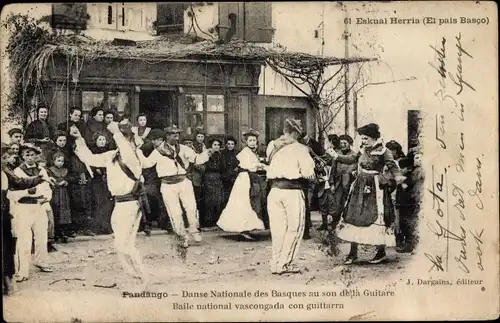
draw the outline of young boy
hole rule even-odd
[[[10,138],[10,144],[16,143],[17,144],[21,144],[23,140],[23,131],[19,128],[13,128],[8,131],[8,134]]]

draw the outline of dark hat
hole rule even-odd
[[[249,136],[253,136],[258,138],[260,134],[259,133],[259,132],[251,128],[250,129],[242,133],[242,135],[245,139],[249,137]]]
[[[339,141],[345,140],[346,141],[351,145],[353,144],[353,138],[346,134],[339,136]]]
[[[175,125],[171,126],[170,126],[164,129],[165,133],[165,135],[172,134],[179,134],[181,133],[181,129],[180,129]]]
[[[18,128],[13,128],[8,131],[8,135],[11,136],[17,133],[23,134],[23,133],[22,129]]]
[[[24,143],[20,145],[20,154],[21,154],[26,150],[32,150],[37,154],[41,154],[42,152],[40,148],[31,143]]]
[[[157,139],[162,138],[164,137],[165,133],[163,130],[159,129],[151,129],[147,137],[149,140],[153,140]]]
[[[359,128],[358,128],[357,132],[358,130],[359,135],[364,135],[374,139],[379,139],[380,137],[379,127],[377,124],[371,123]]]
[[[390,140],[392,141],[387,142],[385,146],[389,149],[391,150],[402,151],[402,147],[399,143],[394,140]]]
[[[308,134],[303,134],[303,130],[301,120],[288,118],[285,121],[285,131],[287,132],[291,132],[295,131],[304,136],[303,137]]]
[[[181,137],[182,141],[194,141],[195,139],[193,135],[188,133],[184,133],[180,135],[182,136]]]

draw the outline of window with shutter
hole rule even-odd
[[[218,23],[219,31],[219,39],[225,39],[226,35],[230,27],[230,23],[229,14],[236,14],[236,32],[233,38],[239,39],[243,39],[244,21],[243,3],[221,2],[218,4],[219,16],[219,25]]]
[[[179,33],[183,31],[184,27],[184,10],[188,7],[189,3],[176,2],[178,3],[157,3],[157,29],[158,33]]]
[[[272,24],[272,3],[268,2],[243,2],[245,17],[245,40],[249,42],[253,42],[268,43],[272,42],[274,31]]]
[[[52,9],[51,24],[52,28],[64,29],[68,29],[85,30],[87,27],[87,4],[83,3],[62,3],[60,4],[52,4]]]

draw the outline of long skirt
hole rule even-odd
[[[224,197],[223,195],[221,173],[208,172],[204,174],[203,184],[204,204],[204,208],[203,217],[200,218],[200,227],[211,227],[215,226],[223,209]]]
[[[230,195],[229,200],[220,217],[217,223],[218,226],[225,231],[230,232],[240,232],[256,230],[262,230],[265,228],[263,222],[252,206],[251,202],[250,191],[251,184],[249,174],[246,172],[242,172],[238,175]]]
[[[112,234],[111,223],[111,216],[114,206],[114,202],[112,197],[108,189],[106,182],[99,178],[95,178],[91,180],[92,184],[92,190],[93,212],[92,219],[93,217],[97,233],[106,234]]]
[[[54,213],[54,217],[55,225],[57,226],[71,224],[72,222],[71,218],[71,214],[70,201],[67,187],[54,187],[53,192],[53,196],[51,202],[52,209]]]
[[[79,184],[73,184],[69,186],[70,197],[71,203],[72,222],[75,230],[83,230],[90,229],[92,224],[92,200],[91,183],[89,180],[86,184],[81,185]]]
[[[389,228],[394,220],[394,208],[388,190],[380,188],[378,175],[368,174],[361,171],[357,178],[352,184],[347,203],[343,216],[337,230],[337,236],[341,239],[345,241],[377,246],[383,245],[388,246],[396,246],[396,241],[393,230]]]

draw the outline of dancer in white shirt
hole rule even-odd
[[[144,286],[148,279],[141,258],[135,245],[136,236],[141,218],[141,206],[136,192],[138,180],[141,175],[142,169],[140,161],[135,153],[136,147],[130,123],[126,122],[117,123],[112,121],[108,126],[108,130],[112,133],[118,149],[98,154],[92,154],[88,148],[79,131],[75,126],[71,127],[70,132],[75,138],[76,147],[75,152],[82,162],[91,166],[106,168],[108,189],[115,200],[115,204],[111,218],[111,224],[114,235],[114,243],[117,253],[125,271],[132,276],[135,281]]]
[[[141,159],[143,168],[148,168],[156,165],[156,169],[161,182],[161,191],[166,208],[174,231],[181,240],[181,246],[186,248],[189,247],[189,237],[188,232],[191,234],[195,242],[200,242],[202,239],[199,229],[199,220],[197,216],[197,210],[195,197],[193,187],[191,180],[186,177],[191,164],[203,164],[209,160],[208,150],[204,150],[201,154],[196,154],[193,149],[185,145],[179,144],[179,134],[181,130],[174,126],[165,128],[165,142],[154,150],[147,159],[140,150],[138,153]],[[188,222],[188,229],[185,228],[182,207],[185,210]]]
[[[54,269],[47,265],[48,251],[47,247],[48,237],[48,216],[47,211],[51,210],[50,203],[52,196],[52,190],[48,182],[43,182],[30,189],[14,191],[8,191],[7,198],[12,202],[10,208],[13,219],[12,223],[17,240],[16,263],[16,282],[22,282],[28,280],[30,264],[32,242],[34,238],[35,246],[35,266],[44,272],[52,272]],[[20,178],[29,178],[35,176],[40,176],[48,178],[46,170],[34,161],[42,153],[41,149],[32,144],[23,144],[20,148],[20,152],[23,160],[22,164],[14,170],[14,175]]]
[[[267,177],[271,184],[271,190],[268,196],[268,209],[272,239],[272,251],[271,270],[272,274],[300,273],[299,269],[293,268],[291,264],[298,253],[305,227],[305,216],[306,208],[303,188],[308,185],[307,181],[314,180],[315,176],[314,170],[315,164],[309,153],[309,148],[297,141],[302,133],[301,121],[292,119],[286,119],[284,127],[284,135],[273,141],[273,147],[268,151],[270,164],[267,170]]]

